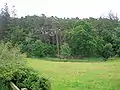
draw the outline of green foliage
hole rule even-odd
[[[118,46],[119,48],[117,50],[117,54],[120,58],[120,46]]]
[[[68,43],[63,43],[63,45],[61,45],[60,50],[60,54],[64,57],[69,57],[71,54],[71,48],[70,48]]]
[[[18,26],[12,28],[11,26],[12,32],[10,38],[13,44],[19,44],[23,43],[24,40],[25,42],[25,38],[26,34],[23,28],[17,27]]]
[[[96,56],[101,57],[102,56],[103,48],[105,44],[105,41],[102,39],[104,38],[96,37],[96,43],[97,41],[96,46],[95,50],[96,48],[95,54],[96,52]]]
[[[10,18],[9,9],[7,3],[5,3],[4,8],[1,9],[0,14],[0,40],[8,41],[8,40],[10,37],[10,31],[9,27],[10,23]]]
[[[118,38],[116,38],[115,43],[114,45],[113,43],[113,49],[116,55],[118,55],[120,58],[120,37]],[[117,34],[118,34],[118,33],[117,32]]]
[[[13,73],[17,71],[21,68],[25,66],[26,62],[24,60],[24,56],[22,55],[21,54],[19,49],[17,48],[13,48],[11,43],[5,43],[7,44],[1,43],[0,46],[0,82],[3,84],[0,84],[0,90],[2,90],[3,87],[7,87],[6,88],[10,85],[8,84],[9,82],[12,78]]]
[[[74,55],[85,56],[90,56],[95,54],[96,48],[97,47],[96,44],[97,46],[96,38],[93,37],[95,37],[93,33],[94,33],[91,28],[88,28],[87,30],[86,26],[90,25],[88,24],[89,25],[84,26],[86,25],[80,25],[76,27],[69,32],[69,37],[70,35],[69,39],[70,37],[69,44],[72,50],[72,54]]]
[[[20,88],[28,88],[30,90],[50,90],[50,82],[46,79],[41,76],[40,78],[39,75],[33,70],[26,67],[26,61],[24,59],[24,55],[21,55],[20,50],[17,48],[13,47],[11,43],[5,43],[7,44],[1,43],[0,46],[0,90],[10,90],[9,82],[11,81],[15,82],[16,85]]]
[[[0,90],[11,90],[11,88],[9,84],[11,84],[7,81],[3,79],[5,78],[0,78]]]
[[[113,51],[112,44],[108,43],[109,44],[106,44],[103,48],[102,56],[106,59],[107,59],[112,56],[113,56]]]
[[[37,72],[32,69],[27,68],[23,68],[13,74],[13,76],[12,80],[19,88],[23,88],[23,87],[28,89],[29,90],[50,90],[51,86],[49,81],[46,79],[40,76],[39,75]]]
[[[1,9],[0,16],[0,32],[1,32],[0,36],[0,40],[3,40],[4,42],[11,41],[13,45],[18,45],[21,47],[21,51],[26,53],[28,57],[43,57],[47,56],[52,57],[60,53],[59,50],[62,46],[59,46],[64,42],[69,44],[69,46],[71,49],[71,55],[77,57],[94,57],[98,56],[100,57],[102,56],[103,46],[110,43],[112,44],[114,55],[118,55],[119,53],[118,48],[119,50],[119,46],[120,45],[116,44],[116,39],[120,38],[120,24],[119,26],[120,21],[118,17],[112,13],[110,12],[107,17],[94,18],[92,17],[84,19],[79,19],[78,17],[74,18],[66,18],[62,19],[55,16],[47,17],[44,13],[40,16],[32,15],[34,16],[27,16],[19,18],[15,17],[9,17],[15,15],[15,12],[13,13],[14,15],[12,15],[8,12],[10,11],[7,4],[5,4],[5,7]]]
[[[29,44],[28,43],[28,47],[29,45],[32,47],[30,48],[31,50],[30,54],[29,52],[30,56],[35,56],[40,57],[44,56],[43,50],[44,44],[39,40],[36,41],[31,44],[32,45]]]
[[[25,66],[25,62],[23,57],[25,56],[21,55],[20,50],[17,48],[12,48],[12,47],[11,43],[5,43],[7,44],[1,43],[0,46],[0,77],[5,77],[6,80],[10,80],[12,75],[14,71],[18,70],[20,68]]]
[[[51,44],[44,44],[43,53],[44,51],[44,57],[55,57],[56,51],[56,46]]]
[[[54,56],[55,54],[55,46],[50,44],[46,44],[40,41],[41,40],[36,40],[36,41],[30,38],[27,38],[26,42],[24,43],[26,44],[22,44],[21,47],[22,48],[22,52],[26,52],[27,56],[30,57],[39,57],[50,56]]]

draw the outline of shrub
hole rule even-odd
[[[13,75],[13,77],[12,81],[20,88],[27,88],[29,90],[50,90],[51,84],[50,86],[50,82],[46,79],[42,77],[39,76],[37,72],[36,73],[33,69],[25,68],[21,68],[23,69],[19,70],[19,72],[15,72]]]
[[[20,50],[17,48],[13,48],[11,43],[5,43],[7,44],[1,43],[0,46],[0,90],[10,90],[9,82],[12,81],[20,88],[28,88],[28,90],[50,90],[50,84],[48,80],[42,77],[38,77],[40,76],[33,70],[26,67],[26,61],[25,63],[24,57],[25,56],[21,55]]]
[[[70,48],[68,43],[63,43],[63,45],[61,45],[60,49],[60,53],[64,58],[65,56],[65,58],[70,56],[71,54],[71,48]]]
[[[5,79],[0,77],[0,90],[11,90],[11,88],[9,82],[4,80]]]
[[[109,57],[113,56],[113,51],[112,44],[108,43],[110,44],[106,44],[103,48],[102,56],[105,58],[106,61]]]
[[[23,43],[21,46],[21,51],[26,53],[28,57],[38,57],[51,56],[55,56],[55,46],[50,44],[46,44],[39,40],[33,41],[35,40],[27,40],[24,45]]]
[[[120,58],[120,47],[117,51],[117,54]]]
[[[12,47],[11,43],[5,43],[7,44],[1,43],[0,46],[0,82],[3,84],[0,84],[0,90],[2,90],[3,87],[5,87],[5,88],[9,86],[8,84],[12,77],[12,74],[21,68],[25,66],[25,62],[23,58],[24,56],[20,54],[20,50],[17,48],[12,48]],[[3,90],[7,90],[9,89],[5,89]]]
[[[44,48],[43,49],[44,55],[50,57],[48,56],[53,57],[54,57],[56,52],[56,46],[54,45],[48,44],[44,44]]]

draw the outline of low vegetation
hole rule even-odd
[[[38,75],[39,74],[32,69],[28,69],[30,68],[26,66],[27,62],[23,59],[25,58],[24,55],[21,54],[19,49],[15,47],[14,46],[13,48],[11,43],[1,43],[0,46],[0,90],[11,90],[10,83],[11,81],[15,83],[19,88],[28,88],[30,90],[50,90],[51,86],[50,87],[50,82],[42,76]]]
[[[31,68],[32,69],[28,68],[23,68],[18,71],[14,73],[13,72],[13,77],[11,81],[15,83],[19,88],[23,88],[23,87],[28,89],[29,90],[50,90],[51,89],[51,85],[49,81],[47,81],[49,80],[45,78],[39,74],[37,74],[39,73],[35,71]]]
[[[29,65],[35,69],[35,70],[39,71],[39,73],[48,78],[51,82],[52,86],[52,90],[118,90],[120,89],[119,84],[120,86],[120,71],[119,73],[120,67],[119,68],[120,63],[120,59],[115,59],[109,60],[106,62],[55,62],[43,59],[27,59],[29,63]]]
[[[9,82],[10,82],[13,76],[13,73],[18,71],[19,69],[24,67],[25,66],[25,62],[24,58],[20,53],[20,52],[18,48],[12,48],[12,47],[11,43],[5,43],[7,44],[1,43],[0,46],[0,84],[1,82],[0,86],[0,90],[10,90],[8,89],[4,89],[7,87],[11,88],[9,86]]]

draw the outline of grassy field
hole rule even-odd
[[[34,69],[39,71],[40,73],[41,74],[46,77],[51,81],[52,86],[52,90],[120,90],[120,60],[116,60],[104,62],[60,62],[48,61],[41,59],[28,59],[29,65],[34,68]]]

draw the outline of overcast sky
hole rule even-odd
[[[0,0],[0,8],[3,7],[4,3],[7,2],[10,8],[14,5],[15,5],[17,12],[17,14],[19,17],[27,15],[39,15],[43,13],[44,14],[48,16],[52,16],[65,17],[80,17],[78,18],[94,17],[105,16],[111,11],[116,14],[116,12],[119,17],[120,15],[120,0]]]

